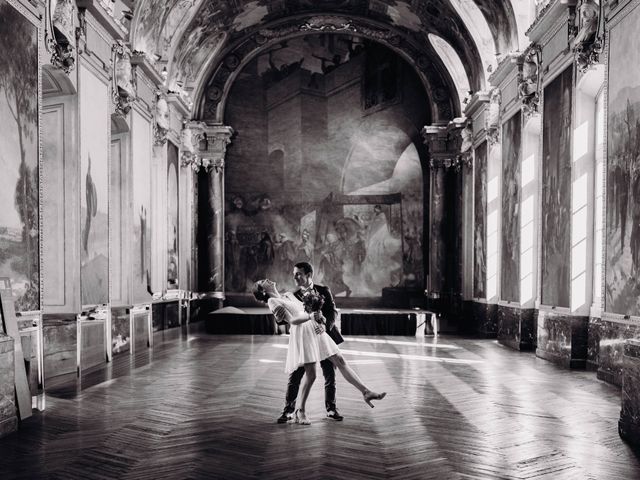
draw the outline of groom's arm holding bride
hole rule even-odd
[[[335,325],[337,316],[337,308],[332,294],[328,286],[316,285],[316,289],[323,298],[324,302],[321,308],[322,317],[326,326],[326,331],[336,344],[341,344],[344,340]]]

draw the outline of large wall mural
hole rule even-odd
[[[487,198],[487,142],[485,141],[475,149],[474,162],[474,265],[473,296],[476,298],[486,298],[486,220]]]
[[[638,83],[640,72],[640,51],[635,43],[629,40],[637,35],[637,27],[640,23],[640,7],[635,9],[617,25],[611,29],[610,38],[608,101],[607,176],[606,257],[606,278],[605,309],[610,313],[640,316],[640,87]]]
[[[178,289],[178,267],[179,263],[178,254],[179,250],[178,246],[179,210],[178,211],[179,199],[178,162],[178,147],[171,142],[167,142],[167,146],[168,150],[167,155],[168,162],[167,167],[167,289]]]
[[[544,108],[542,176],[543,180],[541,206],[542,215],[541,276],[541,304],[563,307],[570,307],[570,264],[567,260],[571,254],[570,235],[571,213],[571,129],[573,71],[570,66],[544,89]]]
[[[133,111],[132,118],[133,143],[132,154],[132,184],[137,186],[133,191],[133,197],[132,224],[133,232],[131,256],[132,280],[132,298],[134,303],[149,302],[152,296],[151,283],[151,187],[151,182],[149,174],[151,170],[151,153],[149,147],[152,143],[150,123],[136,111]]]
[[[337,296],[379,297],[385,287],[421,287],[424,277],[422,252],[423,230],[423,208],[420,127],[428,123],[427,102],[418,80],[409,67],[384,48],[348,36],[314,35],[286,42],[256,59],[246,67],[230,95],[225,122],[239,131],[226,153],[225,285],[226,291],[247,292],[256,278],[269,277],[289,288],[294,262],[306,260],[315,264],[315,281],[327,283]],[[262,90],[263,95],[245,94]]]
[[[0,289],[4,294],[10,292],[18,311],[31,311],[40,309],[39,241],[38,184],[38,32],[36,27],[5,0],[0,0],[0,125],[0,166],[3,187],[0,191],[0,277]]]
[[[516,114],[503,124],[502,135],[502,150],[503,154],[502,175],[502,217],[501,240],[501,299],[507,301],[520,302],[520,199],[521,193],[520,184],[521,158],[522,118],[520,112]]]
[[[81,189],[81,293],[82,305],[92,305],[106,303],[109,295],[108,240],[109,235],[108,222],[108,154],[110,143],[107,137],[110,119],[109,112],[108,85],[97,79],[86,67],[80,66],[80,87]]]

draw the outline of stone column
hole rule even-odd
[[[460,168],[470,160],[468,153],[461,154],[461,131],[466,125],[466,119],[457,119],[447,125],[435,125],[427,126],[421,131],[429,152],[430,180],[428,251],[424,253],[429,256],[426,287],[426,292],[431,307],[446,313],[457,320],[458,315],[462,310],[462,283],[461,279],[462,241],[461,214],[462,189]]]
[[[209,270],[208,274],[207,291],[213,298],[224,299],[224,173],[225,156],[227,146],[230,142],[233,131],[231,127],[219,125],[205,127],[205,138],[206,150],[200,152],[202,158],[201,165],[208,173],[208,195],[209,213],[211,217],[207,223],[206,238],[207,236],[208,266]],[[202,217],[203,212],[199,212]]]

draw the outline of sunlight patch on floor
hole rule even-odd
[[[345,355],[361,356],[365,356],[383,358],[389,358],[405,360],[414,360],[439,363],[460,364],[474,364],[483,363],[483,360],[473,360],[449,358],[407,354],[376,352],[367,352],[355,350],[341,349],[341,353]],[[273,347],[283,349],[287,349],[288,345],[278,344],[272,344]]]

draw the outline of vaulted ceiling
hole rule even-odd
[[[167,69],[167,86],[172,89],[184,89],[192,94],[196,103],[207,95],[215,97],[217,89],[228,88],[218,82],[233,78],[233,70],[245,63],[261,48],[267,48],[270,41],[316,31],[356,34],[386,43],[425,71],[425,82],[444,83],[450,91],[455,91],[452,68],[440,49],[434,47],[433,36],[445,41],[459,59],[471,90],[476,91],[486,87],[487,70],[494,66],[497,56],[523,47],[523,32],[528,22],[529,0],[141,0],[137,4],[131,30],[131,42],[134,50],[143,51],[156,61],[158,67]]]

